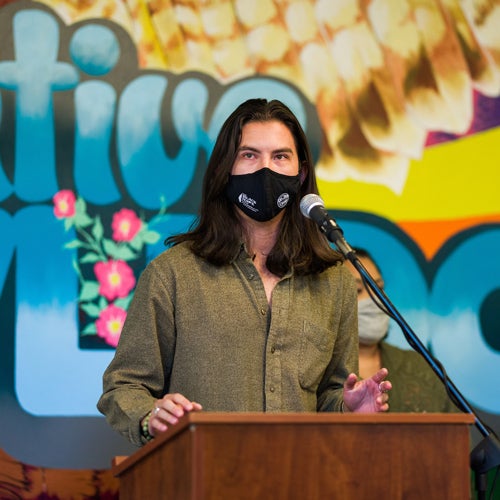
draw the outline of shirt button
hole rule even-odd
[[[274,393],[275,389],[274,386],[272,386],[269,388],[270,392]]]
[[[265,308],[261,308],[260,312],[261,312],[262,315],[266,315],[266,310]]]
[[[272,346],[271,349],[271,353],[273,353],[274,354],[276,350],[275,346]]]

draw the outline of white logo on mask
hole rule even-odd
[[[238,197],[238,201],[243,205],[250,210],[257,212],[258,210],[259,209],[255,208],[256,202],[254,199],[248,196],[245,193],[241,193]]]
[[[286,206],[287,205],[290,198],[289,194],[287,193],[283,193],[278,197],[277,202],[277,206],[280,208],[282,208]]]

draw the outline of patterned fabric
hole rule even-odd
[[[18,461],[0,449],[0,498],[4,500],[13,499],[21,499],[40,500],[44,499],[57,500],[118,500],[119,482],[108,469],[100,470],[84,469],[80,470],[64,469],[54,469],[34,466]]]

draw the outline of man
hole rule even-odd
[[[134,443],[140,445],[175,424],[181,416],[190,411],[255,411],[278,412],[323,411],[386,411],[390,382],[385,380],[388,371],[382,368],[368,380],[357,381],[357,335],[356,292],[352,276],[342,263],[342,256],[332,249],[316,225],[300,213],[300,198],[317,190],[311,156],[304,132],[294,114],[281,102],[252,99],[240,105],[223,124],[207,166],[198,223],[192,231],[168,239],[169,248],[150,263],[140,278],[115,355],[103,377],[104,391],[97,406],[112,426]]]

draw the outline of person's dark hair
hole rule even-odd
[[[369,251],[363,248],[359,247],[353,247],[353,249],[358,258],[362,258],[369,259],[372,263],[379,273],[381,275],[382,275],[381,271],[378,265],[371,254],[370,255]]]
[[[267,268],[277,276],[282,276],[292,267],[297,274],[303,275],[320,272],[344,259],[342,255],[331,248],[328,242],[315,223],[300,213],[300,200],[305,194],[318,192],[311,154],[305,133],[296,117],[286,105],[277,100],[249,99],[236,108],[224,123],[218,135],[205,173],[200,211],[196,226],[186,233],[170,236],[166,241],[166,245],[174,245],[187,241],[191,242],[191,249],[197,255],[218,266],[227,265],[235,258],[242,242],[242,228],[233,203],[227,198],[225,191],[240,144],[243,126],[251,122],[266,122],[276,120],[284,124],[292,133],[299,158],[299,170],[305,174],[299,194],[285,210],[281,223],[277,241],[266,262]]]

